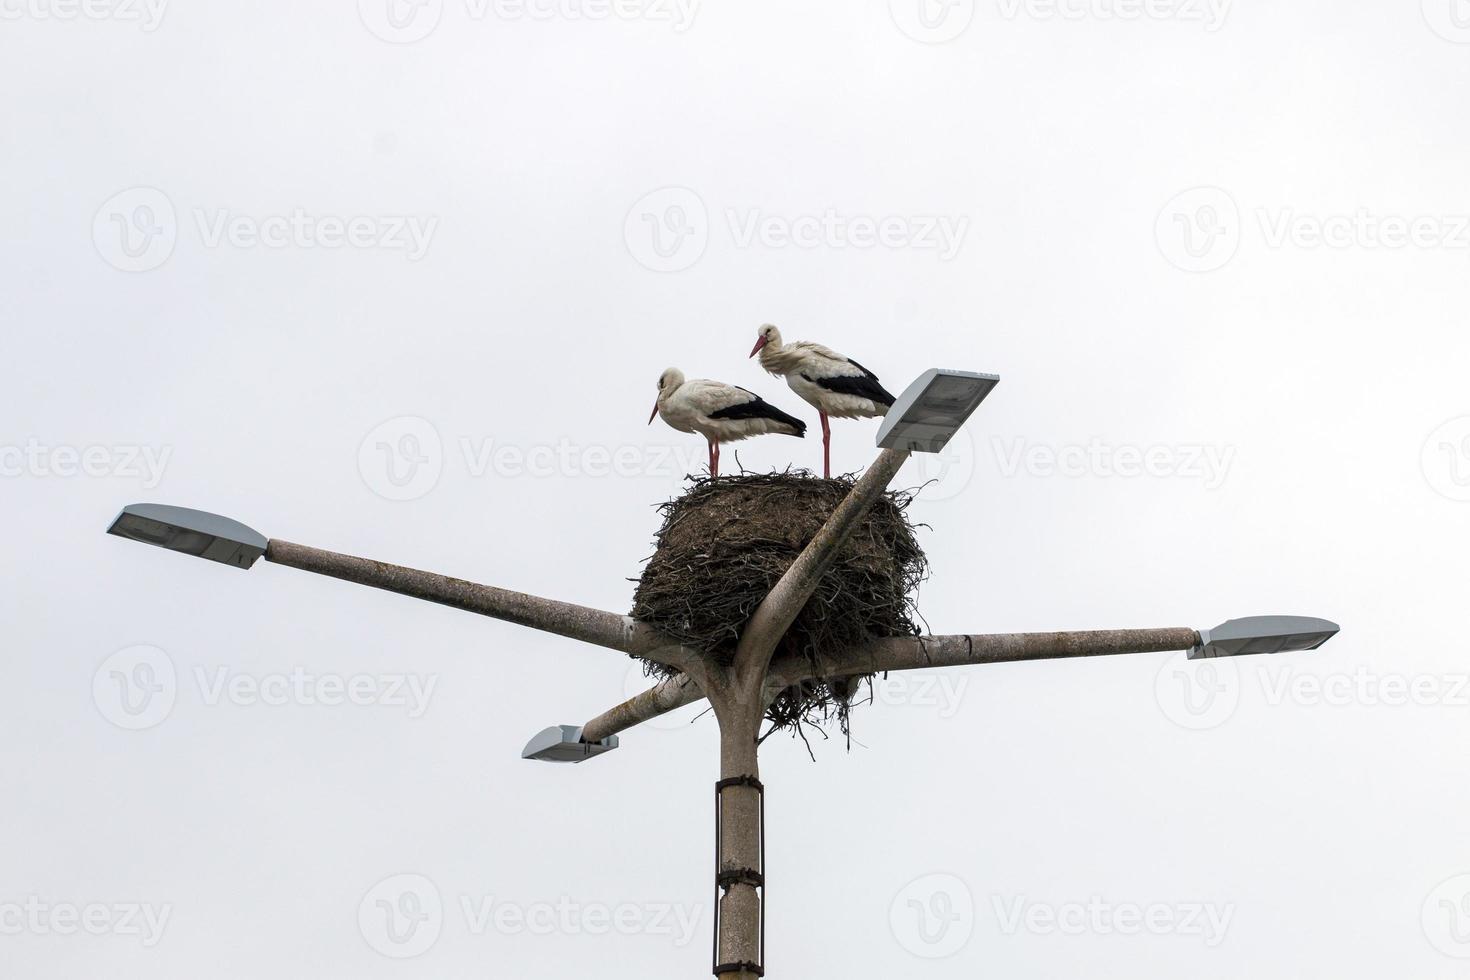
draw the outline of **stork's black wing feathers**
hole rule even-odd
[[[807,423],[771,405],[758,396],[743,388],[739,389],[753,395],[753,400],[709,413],[709,418],[735,420],[761,418],[773,420],[792,427],[798,437],[803,437]]]
[[[848,359],[849,363],[863,372],[861,377],[844,377],[840,376],[816,378],[803,374],[806,380],[832,392],[865,398],[885,406],[892,406],[895,400],[894,396],[881,385],[876,375],[855,361]]]

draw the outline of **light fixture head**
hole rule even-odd
[[[1200,631],[1200,643],[1188,652],[1189,660],[1315,650],[1339,632],[1340,627],[1334,623],[1320,618],[1289,616],[1261,616],[1229,620],[1213,629]]]
[[[264,536],[239,522],[217,515],[187,508],[145,503],[126,506],[107,529],[110,534],[248,570],[265,553],[268,542]]]
[[[581,737],[583,729],[579,726],[561,725],[545,729],[528,742],[523,751],[521,758],[538,761],[565,763],[579,763],[618,748],[619,741],[616,735],[610,736],[598,742],[584,742]]]
[[[999,376],[951,370],[930,369],[911,384],[890,408],[878,432],[877,445],[881,448],[933,453],[941,452],[952,437],[999,382]]]

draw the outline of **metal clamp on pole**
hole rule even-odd
[[[716,976],[734,973],[748,973],[760,977],[764,977],[765,921],[765,882],[763,870],[765,862],[765,823],[764,788],[759,779],[751,776],[740,776],[720,780],[716,784],[716,880],[714,936],[712,956],[712,973]],[[719,962],[721,929],[721,899],[734,885],[747,885],[760,891],[760,917],[758,962]],[[756,791],[759,802],[759,868],[737,867],[722,867],[723,815],[723,795],[726,790],[735,787],[751,788]]]

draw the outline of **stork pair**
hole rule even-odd
[[[824,477],[830,478],[830,418],[870,418],[884,415],[895,400],[874,374],[860,364],[822,345],[806,342],[784,343],[778,328],[769,324],[762,326],[750,357],[759,355],[761,366],[771,374],[784,377],[791,389],[818,411],[823,435]],[[721,444],[770,433],[804,437],[807,423],[773,406],[749,390],[717,381],[699,379],[687,380],[681,370],[669,367],[658,379],[658,398],[648,423],[660,415],[669,426],[681,432],[697,432],[707,439],[709,450],[709,472],[717,477]]]

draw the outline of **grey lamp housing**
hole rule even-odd
[[[1190,660],[1223,657],[1316,650],[1339,632],[1340,627],[1334,623],[1320,618],[1289,616],[1261,616],[1230,620],[1211,630],[1200,630],[1200,643],[1187,653]]]
[[[531,739],[524,748],[521,758],[538,761],[564,763],[578,763],[616,749],[620,743],[616,734],[597,742],[588,743],[582,740],[582,726],[559,725],[547,728]]]
[[[1000,376],[942,369],[930,369],[913,382],[896,400],[887,413],[877,435],[877,445],[881,448],[933,453],[942,451],[952,437],[999,382]]]
[[[145,503],[126,506],[107,529],[110,534],[248,570],[265,553],[268,542],[264,536],[243,524],[222,516],[181,507]]]

